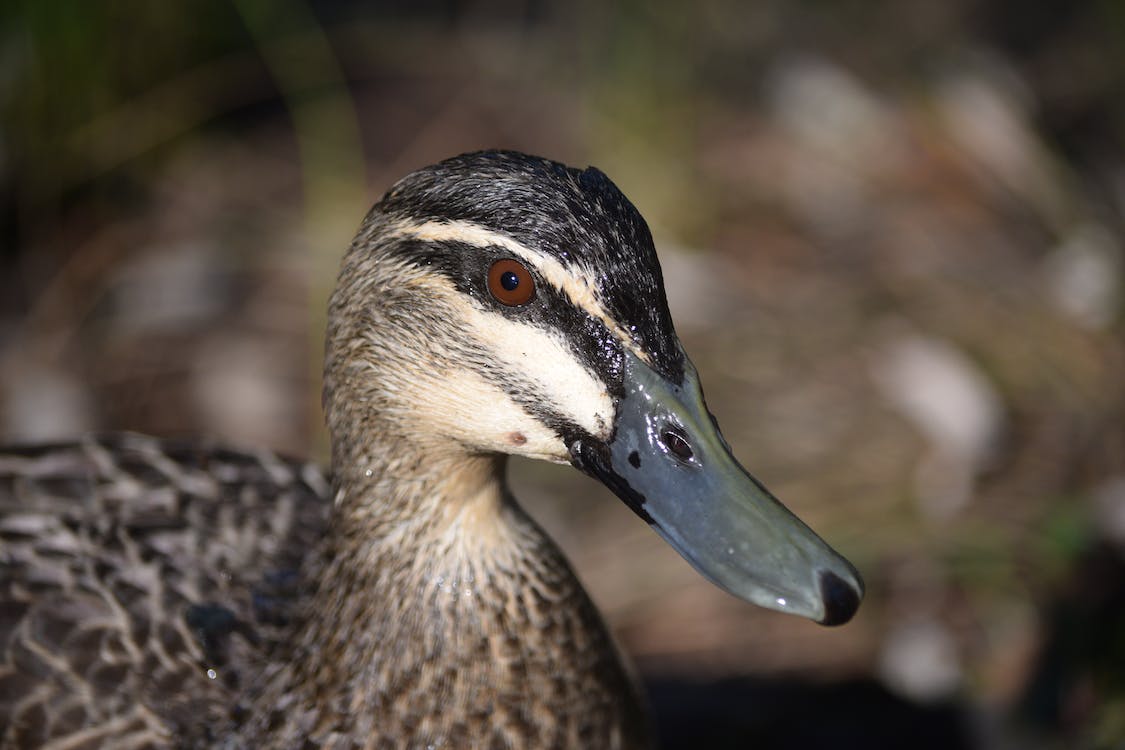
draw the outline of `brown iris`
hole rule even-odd
[[[518,261],[511,259],[505,259],[494,262],[488,272],[488,290],[500,302],[509,306],[516,306],[525,304],[533,298],[535,290],[534,281],[528,269]]]

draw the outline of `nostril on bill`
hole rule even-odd
[[[820,620],[820,624],[828,626],[840,625],[846,623],[855,615],[860,603],[860,594],[855,588],[831,571],[822,571],[820,575],[820,589],[825,612],[824,617]]]
[[[693,449],[684,435],[674,428],[666,427],[661,433],[660,438],[666,448],[676,457],[684,461],[688,461],[692,459],[694,455]]]

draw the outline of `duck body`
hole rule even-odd
[[[0,607],[0,747],[36,747],[58,737],[65,747],[351,747],[642,748],[652,743],[642,699],[606,627],[557,547],[520,509],[504,483],[506,454],[572,464],[603,482],[713,582],[748,600],[836,625],[852,616],[863,590],[855,572],[735,463],[704,405],[695,372],[674,334],[651,237],[638,213],[603,174],[510,152],[479,152],[448,160],[403,178],[368,214],[342,265],[329,313],[323,402],[332,443],[331,483],[308,465],[208,448],[176,449],[132,435],[0,458]]]
[[[411,742],[452,747],[642,747],[649,741],[642,705],[600,618],[556,546],[505,496],[487,556],[460,550],[443,557],[441,538],[412,527],[383,545],[395,555],[374,565],[321,545],[329,530],[331,493],[318,468],[264,452],[242,453],[215,445],[168,442],[138,435],[112,435],[6,453],[0,461],[0,568],[4,608],[0,631],[5,647],[0,669],[4,748],[41,748],[53,739],[82,736],[89,747],[400,747]],[[301,607],[320,578],[328,581],[316,602],[333,616],[307,616]],[[299,628],[308,628],[298,643],[289,640]],[[408,556],[426,564],[402,566]]]
[[[307,553],[320,542],[329,517],[328,486],[317,467],[282,459],[268,452],[235,452],[213,444],[164,441],[137,435],[86,437],[81,442],[5,450],[0,463],[0,748],[82,747],[153,748],[214,745],[214,732],[228,722],[230,707],[252,681],[260,656],[285,637],[298,605],[298,576]]]

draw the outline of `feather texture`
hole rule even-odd
[[[218,725],[264,654],[293,617],[294,594],[305,551],[314,548],[326,524],[328,485],[317,468],[265,453],[238,453],[213,445],[164,442],[136,435],[119,435],[7,452],[0,459],[0,746],[16,748],[59,747],[167,747],[175,736],[207,738],[203,727]]]

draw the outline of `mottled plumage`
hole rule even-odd
[[[0,453],[0,714],[0,748],[40,748],[51,739],[70,738],[57,747],[168,747],[175,737],[198,736],[200,745],[209,744],[208,728],[225,724],[229,706],[253,679],[250,654],[265,652],[290,625],[303,551],[317,545],[328,518],[328,486],[317,468],[264,453],[236,453],[214,445],[163,442],[133,434]]]
[[[329,311],[323,402],[332,443],[331,490],[316,468],[271,456],[122,435],[0,455],[0,748],[49,747],[397,748],[401,747],[642,748],[652,744],[643,702],[605,626],[558,549],[518,506],[505,486],[505,453],[570,463],[599,478],[713,581],[744,598],[833,624],[849,619],[863,590],[856,573],[735,463],[703,403],[696,376],[673,331],[652,240],[642,218],[604,175],[510,152],[483,152],[454,158],[406,177],[371,210],[346,256]],[[489,287],[488,270],[498,259],[520,264],[536,294],[517,305],[507,304]]]

